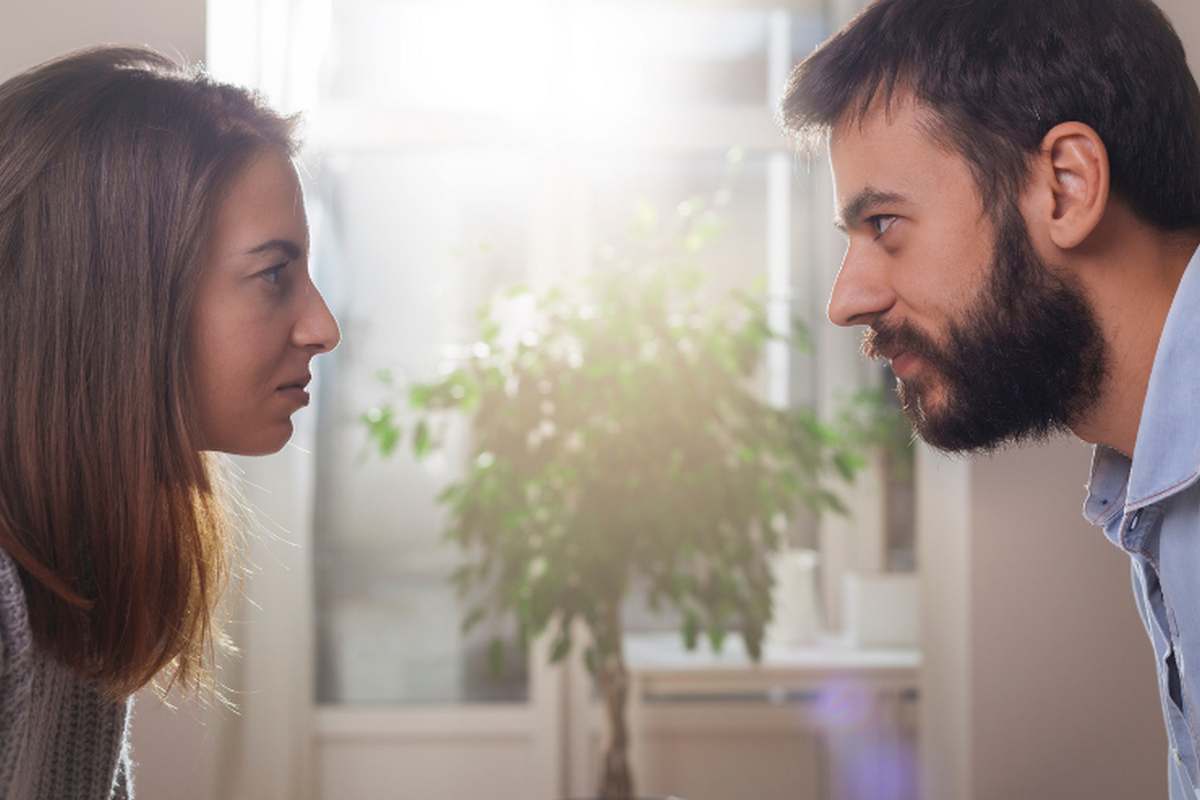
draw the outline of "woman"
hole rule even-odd
[[[210,686],[208,667],[220,634],[213,613],[228,570],[227,535],[211,452],[263,454],[280,450],[292,433],[290,416],[306,403],[311,358],[337,346],[338,326],[307,274],[308,236],[301,190],[294,167],[293,120],[278,116],[241,89],[218,84],[145,49],[102,48],[51,61],[0,85],[0,797],[88,799],[132,796],[127,736],[129,696],[161,673],[187,687]]]

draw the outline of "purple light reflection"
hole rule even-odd
[[[822,685],[806,711],[811,724],[820,730],[829,750],[830,774],[836,788],[834,794],[847,800],[916,800],[918,773],[916,749],[911,736],[907,736],[901,723],[899,707],[903,699],[869,684],[852,678],[838,678]]]

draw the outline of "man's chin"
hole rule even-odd
[[[978,455],[989,455],[1006,446],[1020,442],[1044,439],[1050,431],[1030,428],[1010,428],[989,424],[989,421],[967,415],[960,409],[943,409],[929,408],[919,401],[910,409],[906,407],[905,411],[918,437],[932,448],[947,454]]]
[[[913,425],[918,428],[926,420],[946,412],[948,404],[945,387],[926,378],[905,380],[897,379],[897,393],[903,410]]]
[[[929,446],[944,453],[961,454],[986,454],[992,452],[1009,439],[1002,435],[992,435],[956,405],[945,385],[922,382],[900,383],[899,391],[903,410],[917,435]]]

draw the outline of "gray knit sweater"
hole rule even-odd
[[[128,735],[131,700],[115,703],[104,698],[94,683],[83,679],[39,650],[33,643],[23,588],[14,562],[0,549],[0,797],[4,800],[126,800],[133,797]]]

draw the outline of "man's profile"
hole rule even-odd
[[[839,224],[849,243],[830,301],[829,316],[835,324],[867,326],[863,353],[891,361],[905,409],[922,439],[947,452],[981,451],[1066,430],[1097,446],[1084,515],[1132,560],[1135,598],[1158,659],[1160,695],[1172,753],[1171,798],[1197,797],[1200,779],[1200,441],[1200,96],[1181,43],[1162,12],[1149,0],[970,0],[878,0],[796,69],[783,102],[784,122],[800,138],[828,138]]]

